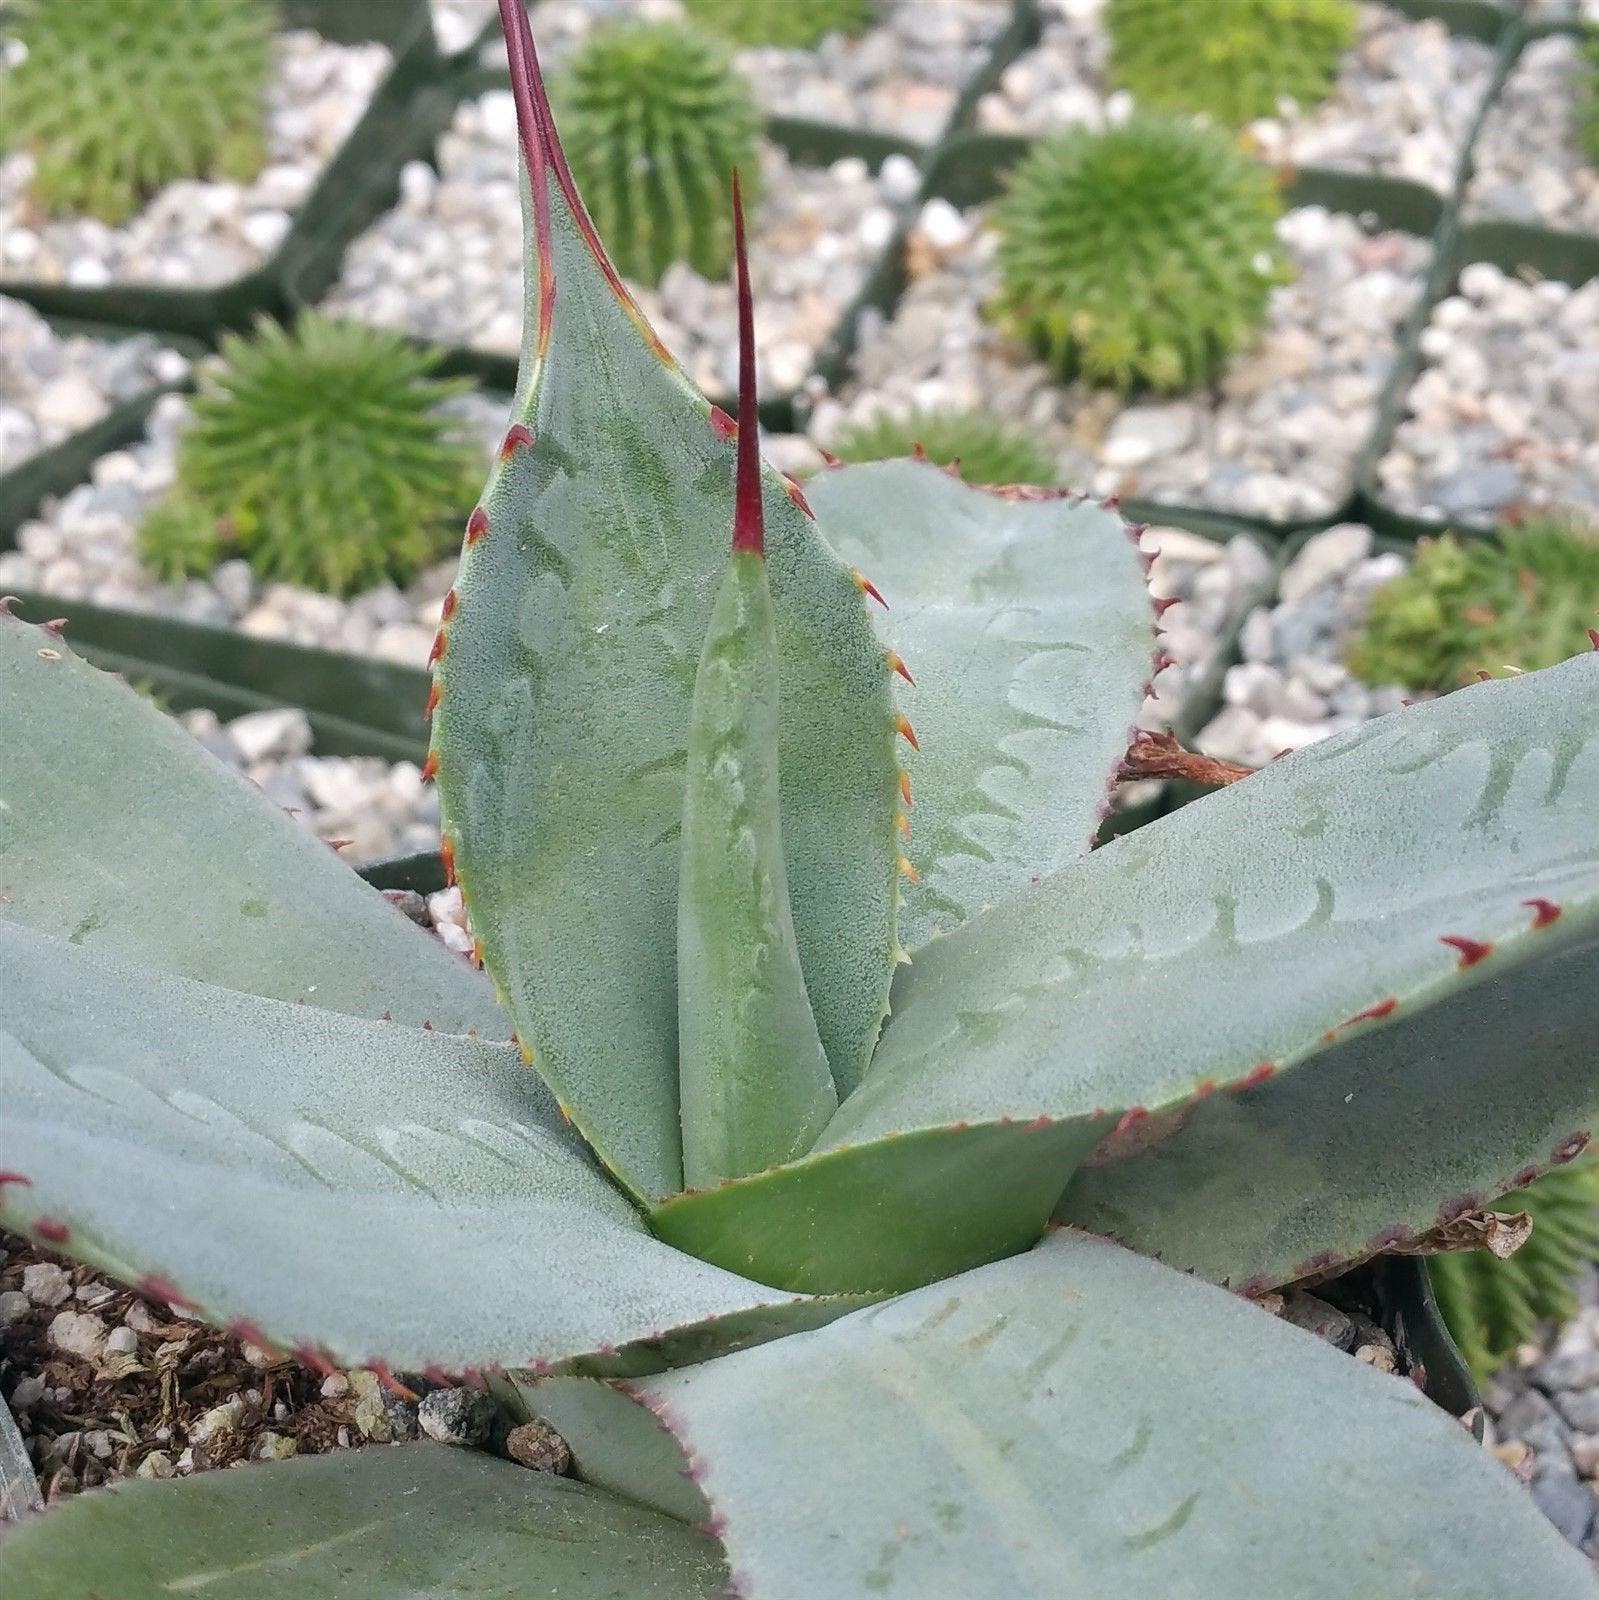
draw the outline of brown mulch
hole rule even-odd
[[[46,1262],[65,1271],[71,1290],[58,1304],[29,1303],[14,1320],[0,1324],[0,1389],[23,1435],[47,1500],[136,1474],[163,1477],[291,1454],[309,1454],[416,1436],[416,1408],[384,1393],[369,1372],[325,1376],[174,1312],[18,1237],[0,1231],[0,1295],[22,1291],[27,1267]],[[104,1349],[87,1356],[62,1350],[50,1331],[64,1312],[97,1317],[107,1333],[128,1328],[114,1341],[133,1349]]]

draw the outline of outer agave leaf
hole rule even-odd
[[[648,1595],[654,1600],[713,1600],[725,1593],[725,1571],[716,1542],[671,1519],[567,1479],[528,1471],[480,1453],[414,1444],[204,1474],[169,1484],[136,1482],[78,1497],[0,1537],[0,1587],[9,1600],[164,1600],[191,1593],[217,1600],[532,1600],[602,1600]]]
[[[1132,1223],[1144,1199],[1116,1203],[1119,1231],[1140,1247],[1233,1280],[1290,1275],[1279,1246],[1299,1265],[1387,1225],[1421,1226],[1464,1187],[1491,1195],[1581,1147],[1599,1107],[1593,1048],[1592,942],[1599,898],[1599,656],[1586,656],[1545,672],[1476,687],[1338,736],[1131,835],[929,946],[895,985],[895,1014],[868,1077],[805,1161],[660,1208],[662,1235],[764,1281],[830,1288],[888,1287],[892,1262],[869,1231],[849,1229],[839,1185],[871,1164],[882,1214],[900,1218],[895,1251],[939,1259],[969,1199],[1010,1185],[1008,1240],[1040,1223],[1037,1185],[972,1162],[965,1183],[929,1205],[888,1154],[938,1130],[957,1149],[1006,1132],[1016,1143],[1109,1131],[1079,1192],[1105,1196],[1145,1181],[1126,1161],[1182,1128],[1231,1130],[1214,1153],[1160,1199],[1164,1231],[1179,1223],[1195,1254]],[[1312,1177],[1348,1191],[1352,1178],[1372,1187],[1327,1213],[1289,1203]],[[1503,1026],[1469,1047],[1460,1027],[1498,1004]],[[1437,1134],[1394,1119],[1394,1107],[1424,1101]],[[1408,1086],[1367,1094],[1384,1065],[1413,1074]],[[1514,1072],[1514,1114],[1480,1114]],[[1510,1031],[1517,1016],[1538,1044],[1536,1064]],[[1463,993],[1488,979],[1498,1000]],[[1109,1218],[1072,1205],[1072,1220]],[[1258,1145],[1236,1132],[1259,1123]]]
[[[907,891],[901,913],[902,940],[911,949],[1087,852],[1153,672],[1152,605],[1134,535],[1110,508],[1072,498],[1007,499],[1004,492],[968,487],[927,462],[893,461],[824,471],[807,487],[823,530],[844,558],[868,573],[892,606],[880,626],[917,679],[910,703],[922,753],[916,758],[915,858],[920,885]]]
[[[637,1196],[657,1198],[679,1188],[675,947],[679,834],[690,697],[733,520],[733,427],[694,392],[629,300],[592,231],[553,134],[521,5],[503,0],[529,180],[530,288],[523,384],[502,459],[472,520],[436,671],[435,751],[446,829],[486,960],[539,1067],[603,1158]],[[768,472],[764,510],[783,688],[781,822],[797,938],[817,1025],[836,1073],[857,1075],[881,1027],[895,942],[895,723],[885,663],[851,574],[817,534],[799,493]]]
[[[1291,1592],[1304,1600],[1501,1600],[1512,1593],[1589,1600],[1599,1591],[1587,1564],[1544,1520],[1522,1488],[1456,1424],[1405,1381],[1380,1374],[1237,1298],[1101,1241],[1065,1232],[1026,1254],[840,1320],[823,1331],[628,1386],[643,1409],[631,1437],[614,1409],[595,1408],[611,1450],[600,1471],[629,1477],[645,1495],[661,1484],[661,1428],[678,1440],[746,1600],[852,1600],[858,1596],[984,1595],[1061,1600],[1141,1595],[1217,1600]],[[568,1424],[586,1448],[575,1407]]]
[[[598,1170],[513,1049],[266,1000],[118,964],[0,922],[0,1224],[35,1235],[147,1290],[310,1359],[412,1370],[535,1366],[695,1332],[710,1344],[779,1332],[789,1312],[801,1326],[831,1313],[811,1302],[793,1302],[660,1244]]]
[[[133,690],[82,662],[52,631],[0,620],[0,917],[93,949],[227,987],[373,1018],[389,1010],[399,1020],[459,1033],[473,1027],[502,1040],[509,1028],[485,980],[387,904],[257,789],[211,757],[175,723]]]

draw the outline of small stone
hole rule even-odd
[[[41,1262],[28,1265],[23,1272],[23,1290],[34,1305],[55,1306],[64,1302],[71,1294],[71,1282],[67,1273],[55,1263]]]
[[[420,1429],[436,1442],[465,1447],[481,1447],[487,1444],[492,1435],[498,1409],[489,1397],[477,1391],[464,1388],[437,1389],[422,1398],[419,1408]]]
[[[312,748],[313,736],[307,715],[299,708],[279,708],[248,714],[227,724],[227,733],[248,763],[307,755]]]
[[[1373,535],[1370,528],[1360,524],[1346,523],[1334,526],[1308,540],[1282,575],[1279,592],[1282,600],[1289,604],[1302,600],[1314,590],[1352,570],[1370,553]]]
[[[263,1461],[278,1461],[288,1459],[298,1454],[298,1442],[293,1438],[268,1430],[261,1434],[254,1453],[255,1459]]]
[[[1592,1530],[1599,1505],[1593,1489],[1563,1467],[1556,1470],[1542,1470],[1535,1473],[1531,1489],[1533,1498],[1545,1515],[1568,1542],[1579,1545]]]
[[[62,1311],[52,1320],[47,1335],[50,1345],[64,1353],[92,1362],[97,1362],[103,1354],[107,1333],[105,1322],[93,1313],[70,1311]]]
[[[563,1438],[545,1422],[535,1419],[512,1428],[506,1436],[504,1444],[505,1453],[512,1460],[532,1470],[564,1475],[571,1465],[571,1452]]]
[[[1358,1332],[1352,1319],[1335,1307],[1301,1290],[1287,1290],[1284,1296],[1283,1319],[1312,1333],[1343,1350],[1351,1350]]]
[[[326,1377],[320,1387],[321,1396],[325,1399],[338,1399],[350,1391],[350,1382],[345,1374],[336,1372]]]
[[[11,1406],[18,1411],[28,1411],[44,1397],[45,1387],[42,1377],[31,1374],[18,1380],[11,1397]],[[0,1325],[3,1325],[3,1317],[0,1317]]]
[[[1599,1434],[1599,1390],[1575,1390],[1571,1391],[1557,1391],[1552,1397],[1556,1408],[1566,1423],[1577,1432],[1587,1434]]]
[[[356,1398],[352,1413],[353,1421],[364,1437],[378,1443],[391,1443],[392,1433],[386,1406],[387,1396],[376,1374],[366,1370],[357,1370],[349,1375],[351,1389]]]
[[[135,1354],[138,1348],[138,1336],[133,1328],[123,1325],[112,1330],[105,1340],[105,1349],[108,1354]]]
[[[225,1435],[236,1433],[241,1429],[245,1418],[245,1406],[242,1399],[234,1398],[205,1412],[188,1427],[188,1441],[191,1447],[202,1447]]]
[[[0,1328],[4,1328],[22,1317],[29,1310],[32,1303],[28,1295],[20,1291],[10,1290],[0,1292]]]
[[[1580,1347],[1568,1352],[1553,1354],[1544,1359],[1532,1375],[1533,1379],[1544,1391],[1586,1389],[1599,1386],[1599,1350],[1591,1347]]]
[[[143,1479],[164,1480],[172,1478],[176,1473],[173,1458],[168,1452],[157,1450],[149,1453],[139,1464],[135,1472],[135,1477]]]

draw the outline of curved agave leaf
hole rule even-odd
[[[1127,1161],[1181,1129],[1245,1128],[1258,1105],[1273,1135],[1247,1156],[1241,1135],[1207,1164],[1219,1201],[1240,1224],[1252,1194],[1289,1193],[1308,1173],[1344,1185],[1328,1168],[1367,1138],[1371,1154],[1358,1171],[1373,1191],[1322,1218],[1295,1213],[1294,1261],[1337,1247],[1352,1222],[1419,1226],[1464,1185],[1499,1193],[1599,1117],[1599,1073],[1577,1034],[1592,985],[1537,1023],[1549,1057],[1535,1072],[1503,1032],[1453,1060],[1457,1010],[1438,1004],[1503,971],[1506,994],[1528,984],[1518,1014],[1531,1023],[1533,985],[1578,977],[1599,911],[1599,655],[1521,678],[1478,686],[1330,739],[1125,838],[928,946],[895,984],[894,1014],[867,1080],[839,1110],[811,1157],[757,1178],[668,1202],[656,1215],[661,1234],[761,1280],[819,1289],[889,1287],[882,1274],[921,1250],[946,1271],[943,1237],[976,1195],[1007,1185],[1008,1238],[1043,1225],[1038,1192],[983,1166],[997,1132],[1084,1148],[1105,1133],[1080,1194],[1142,1184]],[[1254,1243],[1241,1235],[1238,1262],[1218,1268],[1228,1235],[1203,1209],[1207,1184],[1192,1170],[1160,1203],[1219,1277],[1282,1271],[1247,1259]],[[1397,1099],[1346,1095],[1401,1044],[1424,1076],[1438,1136],[1382,1123]],[[887,1152],[938,1133],[975,1157],[942,1198],[904,1186]],[[849,1229],[837,1190],[870,1164],[882,1214],[900,1218],[891,1256],[869,1231]],[[1470,1121],[1483,1102],[1473,1074],[1516,1072],[1517,1116]],[[1124,1237],[1165,1254],[1167,1241],[1136,1231],[1137,1199],[1116,1208]],[[1400,1134],[1415,1134],[1426,1161],[1394,1148]],[[1291,1155],[1302,1164],[1273,1177],[1258,1167]],[[1380,1032],[1410,1017],[1410,1030],[1383,1044]],[[1375,1185],[1390,1161],[1414,1171]],[[1456,1094],[1467,1108],[1457,1123],[1448,1110]],[[1322,1126],[1298,1127],[1314,1104]],[[1455,1166],[1437,1159],[1454,1139]]]
[[[298,1349],[308,1359],[416,1370],[535,1366],[681,1337],[714,1348],[834,1314],[808,1301],[791,1301],[658,1243],[561,1122],[544,1087],[510,1047],[351,1018],[149,973],[0,922],[0,1221],[263,1343]]]
[[[82,661],[54,633],[0,617],[0,914],[2,918],[107,954],[234,989],[373,1018],[390,1011],[399,1020],[461,1034],[472,1028],[502,1040],[510,1027],[484,978],[401,915],[251,784],[210,756],[179,725],[130,688]]]
[[[819,473],[807,488],[823,530],[843,557],[867,573],[892,607],[879,625],[917,680],[910,701],[921,753],[910,761],[916,782],[914,859],[921,881],[904,893],[900,937],[912,949],[1087,852],[1154,670],[1153,613],[1135,535],[1109,507],[1070,498],[1006,499],[1001,492],[970,487],[927,462],[888,461]]]
[[[627,1386],[640,1405],[631,1435],[614,1407],[588,1414],[611,1453],[601,1471],[630,1478],[646,1495],[661,1482],[661,1429],[677,1438],[728,1554],[737,1592],[757,1600],[846,1600],[859,1596],[1002,1595],[1020,1600],[1098,1600],[1107,1595],[1178,1595],[1197,1600],[1290,1592],[1307,1600],[1491,1600],[1531,1592],[1546,1600],[1591,1600],[1599,1590],[1584,1558],[1563,1542],[1514,1478],[1406,1381],[1381,1374],[1240,1299],[1102,1241],[1061,1232],[1029,1252],[771,1346]],[[569,1400],[562,1402],[580,1439],[583,1418]]]
[[[716,1542],[678,1522],[575,1481],[526,1470],[483,1454],[425,1444],[364,1450],[198,1475],[172,1483],[132,1482],[74,1498],[0,1537],[0,1588],[10,1600],[80,1600],[95,1594],[122,1600],[166,1600],[191,1593],[212,1600],[349,1600],[602,1600],[648,1595],[658,1600],[716,1600],[725,1593],[725,1571]]]
[[[599,246],[555,140],[521,6],[505,0],[528,181],[531,262],[523,381],[505,451],[470,527],[437,668],[434,744],[446,830],[487,963],[538,1066],[604,1160],[635,1195],[654,1199],[680,1188],[675,939],[686,740],[695,670],[733,523],[733,429],[691,387],[641,319]],[[813,1011],[835,1073],[857,1076],[880,1029],[895,946],[895,720],[884,660],[849,571],[818,535],[798,494],[768,471],[763,491],[783,693],[781,824],[796,933]]]

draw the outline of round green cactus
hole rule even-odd
[[[1576,1310],[1575,1282],[1583,1265],[1599,1258],[1599,1163],[1585,1162],[1553,1170],[1524,1190],[1506,1195],[1495,1208],[1504,1212],[1527,1211],[1535,1222],[1531,1236],[1511,1257],[1502,1261],[1484,1250],[1447,1254],[1430,1259],[1429,1270],[1440,1309],[1462,1354],[1480,1382],[1511,1360],[1519,1346],[1537,1336],[1540,1322],[1567,1320]]]
[[[121,0],[99,6],[82,0],[15,0],[0,15],[0,33],[20,45],[18,64],[0,74],[0,148],[31,150],[36,162],[34,198],[49,213],[90,215],[112,225],[126,221],[160,187],[184,179],[213,178],[249,182],[265,163],[266,92],[271,68],[274,13],[262,0]]]
[[[1471,682],[1479,669],[1497,674],[1506,667],[1529,670],[1550,666],[1590,647],[1587,630],[1599,624],[1599,530],[1567,517],[1547,515],[1501,531],[1498,540],[1460,539],[1450,534],[1420,543],[1411,570],[1378,591],[1349,654],[1350,669],[1367,683],[1446,691]]]
[[[1035,146],[1013,175],[1008,191],[995,208],[1001,290],[992,309],[1003,325],[1030,342],[1062,374],[1121,389],[1179,390],[1210,378],[1257,333],[1265,317],[1271,287],[1286,276],[1286,262],[1275,232],[1283,207],[1273,177],[1212,130],[1147,115],[1103,132],[1075,129]]]
[[[1355,0],[1212,0],[1203,6],[1190,0],[1111,0],[1105,19],[1111,41],[1110,73],[1113,83],[1131,91],[1142,105],[1157,110],[1205,115],[1225,127],[1239,127],[1257,118],[1273,115],[1285,99],[1307,109],[1323,101],[1332,89],[1340,58],[1353,42],[1357,20]]]
[[[1051,454],[1023,432],[977,412],[916,409],[903,419],[885,415],[851,426],[834,443],[833,452],[847,464],[901,458],[920,452],[940,467],[958,464],[960,478],[973,485],[1052,484],[1059,474]]]
[[[625,24],[599,29],[570,60],[556,91],[571,164],[588,207],[620,271],[637,281],[654,285],[673,262],[685,262],[707,278],[722,279],[732,262],[731,214],[727,197],[730,173],[740,169],[749,199],[759,183],[761,121],[751,90],[722,49],[689,30],[668,24]]]
[[[264,321],[251,339],[230,336],[221,347],[226,366],[194,401],[194,418],[179,447],[177,482],[173,495],[147,517],[138,535],[142,559],[168,580],[204,574],[225,554],[243,555],[260,576],[341,594],[389,580],[403,583],[451,549],[481,473],[481,456],[437,410],[460,386],[431,377],[436,358],[419,352],[395,335],[309,316],[292,331]]]
[[[814,0],[800,6],[780,0],[685,0],[685,9],[691,19],[715,37],[726,38],[742,45],[812,48],[829,34],[857,35],[873,21],[876,7],[872,0]]]

